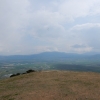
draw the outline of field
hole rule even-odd
[[[64,62],[66,61],[59,62],[61,61],[55,62],[50,62],[52,61],[48,62],[23,62],[25,61],[21,62],[16,62],[8,61],[10,62],[6,62],[0,63],[0,79],[3,79],[8,77],[12,74],[18,73],[22,73],[30,69],[32,69],[40,71],[40,70],[45,71],[50,70],[48,71],[53,70],[64,70],[68,71],[66,70],[73,71],[79,71],[83,72],[81,71],[90,72],[96,72],[100,73],[100,62],[95,62],[89,61],[91,62],[85,61],[86,62],[82,61],[76,61],[78,62],[72,61],[68,61]]]
[[[100,73],[86,72],[82,72],[64,71],[43,71],[41,72],[35,72],[18,76],[2,80],[0,80],[0,100],[100,100]]]

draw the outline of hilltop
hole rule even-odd
[[[100,73],[86,72],[81,72],[63,71],[44,71],[42,72],[35,72],[22,75],[21,75],[14,77],[2,80],[0,80],[0,100],[100,100]]]

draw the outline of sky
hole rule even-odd
[[[43,52],[51,52],[53,51],[71,53],[80,53],[78,54],[94,52],[99,53],[100,53],[100,0],[0,0],[0,55],[22,55],[35,54]]]

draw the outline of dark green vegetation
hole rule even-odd
[[[25,71],[27,72],[21,73],[12,74],[10,77],[14,77],[25,74],[36,72],[37,71],[31,69],[29,70]]]
[[[98,55],[76,54],[70,54],[55,52],[47,52],[45,53],[38,54],[32,55],[26,55],[4,56],[0,56],[0,78],[4,78],[8,77],[12,74],[18,73],[22,73],[29,69],[32,69],[40,71],[43,70],[64,70],[81,71],[87,71],[96,72],[100,72],[100,57],[99,53]]]
[[[2,80],[0,80],[0,100],[100,100],[100,73],[86,72],[81,72],[63,71],[44,71],[42,72],[35,72],[22,75],[21,75],[14,77]]]

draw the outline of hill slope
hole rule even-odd
[[[100,100],[100,74],[98,73],[75,72],[63,71],[52,71],[48,72],[44,71],[45,72],[36,72],[23,75],[18,76],[3,80],[0,80],[0,100]]]

